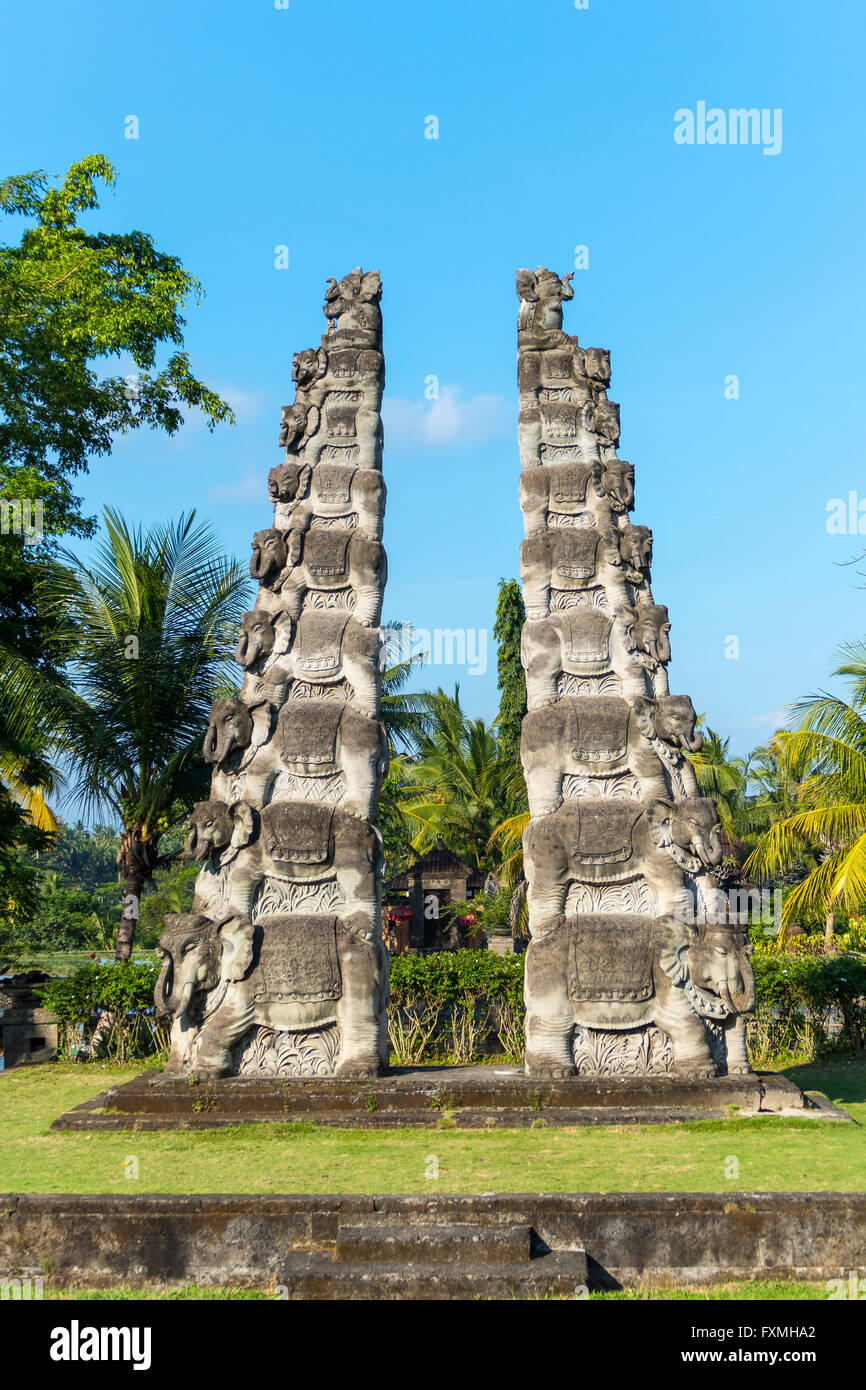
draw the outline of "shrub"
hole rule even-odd
[[[166,1022],[156,1020],[153,999],[157,968],[153,963],[92,964],[82,967],[68,978],[50,981],[42,993],[43,1005],[56,1013],[58,1019],[59,1053],[71,1058],[92,1056],[102,1049],[115,1061],[124,1062],[133,1058],[167,1051],[168,1027]]]
[[[507,1058],[519,1061],[523,1052],[523,956],[499,956],[489,951],[464,951],[400,956],[392,961],[389,1031],[394,1062],[405,1065],[435,1058],[463,1064],[476,1060],[495,1039]]]
[[[524,1049],[523,956],[466,950],[394,957],[391,966],[389,1029],[393,1061],[400,1066],[429,1061],[469,1063],[497,1050],[504,1059],[521,1061]],[[757,1002],[755,1015],[747,1021],[750,1055],[756,1066],[792,1056],[811,1057],[823,1051],[866,1048],[866,960],[854,954],[813,955],[807,946],[783,951],[772,941],[760,943],[753,956]],[[168,1050],[168,1023],[156,1021],[152,1004],[157,964],[141,962],[83,966],[67,979],[54,980],[44,988],[43,1003],[58,1015],[61,1053],[69,1057],[88,1057],[102,1047],[118,1062]]]
[[[752,960],[756,983],[757,1006],[754,1020],[750,1024],[753,1050],[765,1061],[781,1054],[813,1055],[829,1049],[862,1049],[866,1043],[866,962],[848,954],[817,957],[802,949],[791,952],[768,949],[755,951]]]
[[[523,1055],[523,955],[498,956],[487,951],[398,956],[392,963],[389,1027],[394,1061],[403,1065],[435,1060],[473,1061],[497,1044],[507,1058],[518,1061]],[[761,942],[752,958],[756,984],[756,1013],[747,1022],[751,1058],[756,1065],[780,1061],[790,1056],[809,1057],[831,1050],[858,1050],[866,1046],[866,962],[851,954],[823,955],[823,937],[797,938],[793,950],[781,950],[775,940]]]

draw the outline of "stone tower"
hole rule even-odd
[[[527,616],[521,645],[529,699],[520,744],[531,818],[523,840],[531,939],[526,956],[526,1071],[535,1076],[707,1076],[748,1071],[742,1012],[753,1008],[755,990],[743,928],[727,920],[711,870],[722,860],[715,803],[701,796],[687,752],[701,748],[690,699],[669,693],[666,667],[670,658],[668,611],[653,598],[650,579],[652,534],[629,519],[634,503],[634,468],[617,456],[620,408],[606,397],[611,370],[608,351],[582,347],[562,330],[563,301],[573,298],[570,280],[541,268],[517,272],[520,484],[526,538],[521,545],[521,576]]]
[[[385,500],[380,409],[384,381],[379,273],[357,270],[327,289],[324,311],[330,325],[319,346],[294,355],[295,402],[283,408],[280,442],[285,458],[268,476],[274,523],[253,536],[250,572],[260,585],[255,605],[243,620],[235,657],[245,673],[238,697],[213,704],[203,755],[213,766],[211,798],[194,807],[185,852],[201,864],[192,914],[167,917],[160,945],[163,965],[156,991],[157,1009],[173,1016],[169,1071],[242,1076],[375,1076],[386,1064],[388,959],[381,942],[382,840],[374,824],[382,779],[387,771],[388,743],[379,715],[383,643],[380,625],[386,565],[382,536]]]

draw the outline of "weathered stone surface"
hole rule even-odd
[[[28,971],[0,978],[0,1074],[16,1067],[52,1061],[56,1058],[58,1035],[57,1017],[54,1013],[42,1007],[39,986],[47,982],[49,976],[43,971]]]
[[[361,1082],[339,1078],[308,1067],[309,1080],[267,1078],[264,1070],[192,1084],[185,1078],[148,1072],[85,1103],[53,1121],[56,1129],[217,1128],[228,1124],[308,1119],[322,1124],[365,1128],[438,1127],[444,1117],[456,1127],[528,1127],[539,1123],[558,1126],[669,1122],[676,1119],[727,1118],[731,1106],[744,1116],[773,1113],[847,1121],[848,1115],[825,1102],[819,1108],[785,1077],[749,1073],[710,1080],[656,1074],[639,1060],[613,1074],[602,1075],[602,1065],[579,1067],[579,1076],[539,1079],[528,1077],[517,1067],[420,1067],[395,1069],[389,1075]],[[602,1056],[609,1036],[617,1040],[644,1036],[636,1031],[611,1034],[586,1029],[582,1032],[596,1041],[595,1055]]]
[[[381,476],[383,360],[381,350],[380,277],[360,270],[329,284],[324,311],[331,324],[319,347],[295,354],[292,373],[297,398],[282,410],[280,441],[285,461],[269,473],[268,492],[274,507],[273,523],[253,535],[250,574],[260,582],[255,608],[243,618],[235,659],[246,673],[238,697],[215,701],[204,743],[205,759],[213,765],[211,796],[191,813],[186,855],[201,865],[192,914],[166,919],[156,1005],[173,1017],[169,1071],[213,1075],[374,1076],[386,1063],[387,956],[381,942],[382,839],[373,823],[389,751],[379,716],[382,640],[379,626],[387,563],[381,542],[385,489]]]
[[[520,487],[526,537],[521,547],[521,576],[527,615],[521,647],[529,700],[521,747],[531,818],[523,839],[531,939],[526,958],[526,1070],[533,1076],[672,1074],[699,1077],[748,1071],[742,1015],[755,1005],[748,941],[740,924],[719,918],[715,870],[721,860],[720,829],[714,802],[700,796],[688,754],[701,749],[690,699],[669,694],[667,668],[671,655],[669,610],[655,601],[651,590],[652,532],[628,519],[634,504],[634,468],[618,457],[619,407],[607,397],[611,363],[607,351],[583,348],[563,330],[563,302],[573,297],[571,281],[541,267],[517,272]]]
[[[335,1260],[346,1263],[374,1262],[398,1264],[421,1260],[445,1263],[465,1262],[487,1264],[507,1264],[529,1260],[531,1252],[531,1229],[529,1225],[484,1225],[477,1221],[416,1223],[408,1224],[400,1213],[373,1214],[357,1222],[341,1222],[335,1249]]]
[[[502,1298],[555,1294],[577,1297],[581,1288],[639,1287],[745,1279],[830,1279],[851,1270],[863,1273],[862,1235],[866,1218],[866,1195],[859,1193],[524,1194],[429,1196],[112,1196],[0,1195],[0,1260],[6,1279],[45,1274],[54,1286],[108,1287],[146,1282],[155,1287],[176,1287],[192,1281],[206,1286],[241,1285],[284,1291],[291,1298]],[[389,1226],[402,1253],[398,1260],[351,1258],[351,1237]],[[441,1259],[443,1227],[473,1227],[477,1258],[456,1261]],[[529,1248],[517,1259],[510,1233],[518,1227],[531,1232]],[[385,1254],[382,1237],[377,1251],[366,1234],[357,1254]],[[499,1250],[514,1255],[505,1262],[486,1259]]]

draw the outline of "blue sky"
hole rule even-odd
[[[827,534],[827,502],[866,492],[863,452],[864,199],[862,65],[866,20],[858,0],[729,0],[723,5],[681,0],[539,0],[349,3],[345,0],[150,0],[146,6],[46,1],[5,13],[0,172],[62,171],[81,154],[103,151],[117,166],[118,186],[88,223],[111,231],[142,227],[204,282],[206,300],[189,310],[187,343],[197,372],[236,403],[238,424],[211,435],[193,420],[173,442],[154,434],[123,440],[81,483],[89,511],[110,503],[146,523],[194,507],[213,520],[228,548],[246,559],[251,531],[269,523],[266,472],[276,462],[279,407],[290,399],[291,353],[320,340],[324,278],[361,265],[382,271],[387,371],[388,615],[427,628],[491,629],[498,578],[515,576],[522,529],[517,499],[514,269],[543,263],[565,274],[580,244],[590,249],[565,324],[585,344],[612,349],[612,397],[622,405],[622,452],[637,468],[636,520],[655,531],[654,593],[673,619],[671,681],[742,751],[769,735],[787,703],[825,683],[839,642],[862,636],[863,580],[847,565],[866,538]],[[698,105],[782,110],[782,151],[770,157],[757,145],[677,145],[674,112]],[[491,632],[487,675],[428,667],[422,683],[461,683],[468,709],[492,718],[498,704]],[[424,400],[427,376],[439,377],[440,400]],[[424,139],[427,116],[439,118],[439,140]],[[277,246],[289,247],[289,269],[274,268]],[[139,118],[139,139],[124,138],[127,116]],[[739,399],[725,399],[728,376],[739,378]],[[739,659],[725,659],[728,637],[739,638]]]

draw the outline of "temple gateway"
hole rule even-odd
[[[651,589],[652,533],[633,521],[634,468],[618,457],[619,409],[607,396],[611,363],[606,350],[583,347],[563,330],[563,302],[572,298],[571,280],[541,267],[517,273],[520,499],[525,526],[520,562],[526,613],[522,649],[529,698],[520,747],[531,818],[523,840],[530,936],[525,969],[526,1071],[532,1078],[677,1076],[695,1081],[749,1072],[742,1015],[755,1004],[748,943],[743,927],[719,918],[714,870],[722,856],[717,810],[699,791],[688,753],[701,747],[691,700],[668,691],[669,619]],[[165,917],[156,1004],[173,1018],[168,1075],[371,1078],[387,1070],[388,954],[382,940],[382,840],[376,824],[379,791],[388,767],[388,743],[380,718],[385,497],[380,409],[384,382],[380,276],[360,269],[328,285],[322,343],[294,356],[295,400],[283,409],[280,443],[285,456],[266,481],[274,518],[252,538],[251,574],[260,585],[254,608],[244,617],[235,656],[244,674],[237,696],[214,703],[203,751],[213,770],[210,796],[190,816],[186,853],[200,864],[192,913]],[[430,945],[422,907],[434,895],[438,910],[482,887],[445,847],[436,847],[399,886],[413,894],[405,931],[418,950]]]

